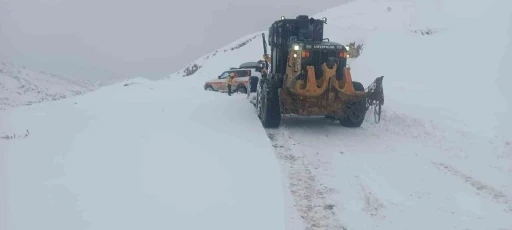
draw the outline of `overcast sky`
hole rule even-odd
[[[113,78],[129,78],[142,76],[157,80],[184,67],[201,56],[248,34],[261,30],[266,30],[272,22],[282,15],[292,17],[298,14],[314,14],[328,8],[342,4],[345,0],[191,0],[184,1],[164,0],[0,0],[0,60],[24,65],[30,68],[93,80]]]

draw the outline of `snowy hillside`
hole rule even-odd
[[[357,0],[325,11],[313,17],[328,17],[326,37],[344,44],[354,41],[365,45],[361,56],[352,62],[352,77],[366,85],[383,74],[385,101],[382,120],[376,125],[370,115],[361,128],[353,129],[315,117],[286,117],[279,129],[263,129],[257,118],[254,108],[242,94],[232,96],[203,90],[204,81],[215,78],[223,71],[244,62],[260,59],[262,55],[260,32],[246,36],[199,59],[186,68],[158,82],[135,79],[111,85],[75,98],[0,112],[0,229],[223,229],[342,229],[346,230],[369,229],[512,229],[512,141],[510,77],[512,73],[510,58],[512,23],[510,1],[442,0]]]
[[[0,62],[0,110],[3,110],[21,105],[27,105],[47,101],[52,101],[83,94],[92,90],[97,89],[99,85],[86,81],[81,81],[74,79],[59,76],[42,72],[38,72],[28,69],[23,66],[16,66],[11,64]]]
[[[225,60],[225,56],[234,53],[233,51],[242,48],[249,44],[254,45],[254,41],[259,41],[260,48],[262,47],[262,43],[260,38],[261,32],[253,34],[244,37],[221,48],[203,56],[192,63],[188,66],[178,72],[174,73],[167,77],[168,78],[179,76],[185,77],[193,75],[200,69],[202,68],[205,63],[212,65],[211,61],[220,60],[218,59]],[[219,66],[221,69],[226,67],[222,66]],[[256,61],[251,59],[250,59],[247,61]],[[253,58],[258,58],[257,56]],[[261,58],[261,54],[259,58]],[[238,65],[235,66],[238,67]]]

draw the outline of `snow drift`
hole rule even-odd
[[[481,3],[477,1],[396,1],[389,3],[385,1],[373,1],[372,7],[368,9],[381,24],[390,19],[390,25],[398,25],[396,18],[408,19],[411,21],[401,21],[403,25],[407,24],[406,28],[386,27],[379,23],[375,29],[361,36],[365,43],[364,54],[353,65],[354,76],[369,84],[375,76],[385,75],[385,94],[388,108],[428,120],[433,120],[446,126],[455,126],[487,137],[502,136],[511,137],[512,123],[504,117],[511,117],[512,111],[507,104],[512,98],[505,95],[508,91],[498,85],[499,79],[503,79],[501,83],[510,84],[512,80],[504,80],[506,73],[498,73],[507,46],[510,42],[510,35],[507,31],[510,20],[510,3],[501,1],[489,1]],[[411,33],[410,28],[430,28],[434,34],[424,36],[417,33]],[[374,12],[373,8],[380,8],[381,13]],[[392,11],[384,10],[387,4]],[[364,0],[351,5],[363,4]],[[342,17],[340,22],[346,19]]]
[[[204,229],[211,228],[234,229],[284,229],[283,190],[279,169],[271,147],[249,104],[244,103],[245,96],[232,97],[201,91],[190,90],[187,81],[152,82],[142,79],[135,79],[121,84],[117,84],[77,97],[50,103],[18,108],[0,113],[1,132],[10,133],[30,132],[28,137],[0,141],[1,163],[1,199],[2,229],[144,229]],[[240,131],[240,126],[252,131],[248,132]]]

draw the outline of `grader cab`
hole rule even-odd
[[[370,106],[374,106],[375,116],[376,121],[380,120],[380,109],[384,102],[383,90],[382,86],[383,76],[377,78],[366,90],[360,82],[352,80],[350,69],[347,65],[347,57],[348,51],[344,45],[331,41],[323,36],[324,24],[328,23],[326,18],[320,19],[309,18],[305,15],[300,15],[293,19],[286,19],[282,16],[281,20],[275,21],[269,29],[268,43],[271,48],[270,58],[267,64],[268,73],[264,75],[258,85],[256,104],[258,115],[264,127],[269,128],[275,128],[279,126],[283,115],[290,114],[305,116],[322,116],[339,121],[341,125],[348,127],[359,127],[363,123],[366,113]],[[264,56],[267,57],[265,34],[262,34],[264,49]]]

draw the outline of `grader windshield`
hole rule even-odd
[[[323,41],[323,28],[325,22],[324,20],[309,18],[305,15],[301,15],[294,19],[286,19],[282,18],[281,20],[275,22],[269,30],[269,41],[271,46],[277,45],[277,46],[290,44],[296,42],[315,41],[319,42]]]
[[[333,42],[308,42],[302,43],[292,44],[289,50],[290,54],[289,59],[290,57],[289,63],[291,63],[297,71],[305,72],[307,66],[311,66],[315,67],[316,76],[321,76],[321,66],[325,63],[329,69],[332,69],[336,63],[336,78],[341,81],[344,73],[343,69],[346,65],[347,59],[347,50],[343,45]]]

